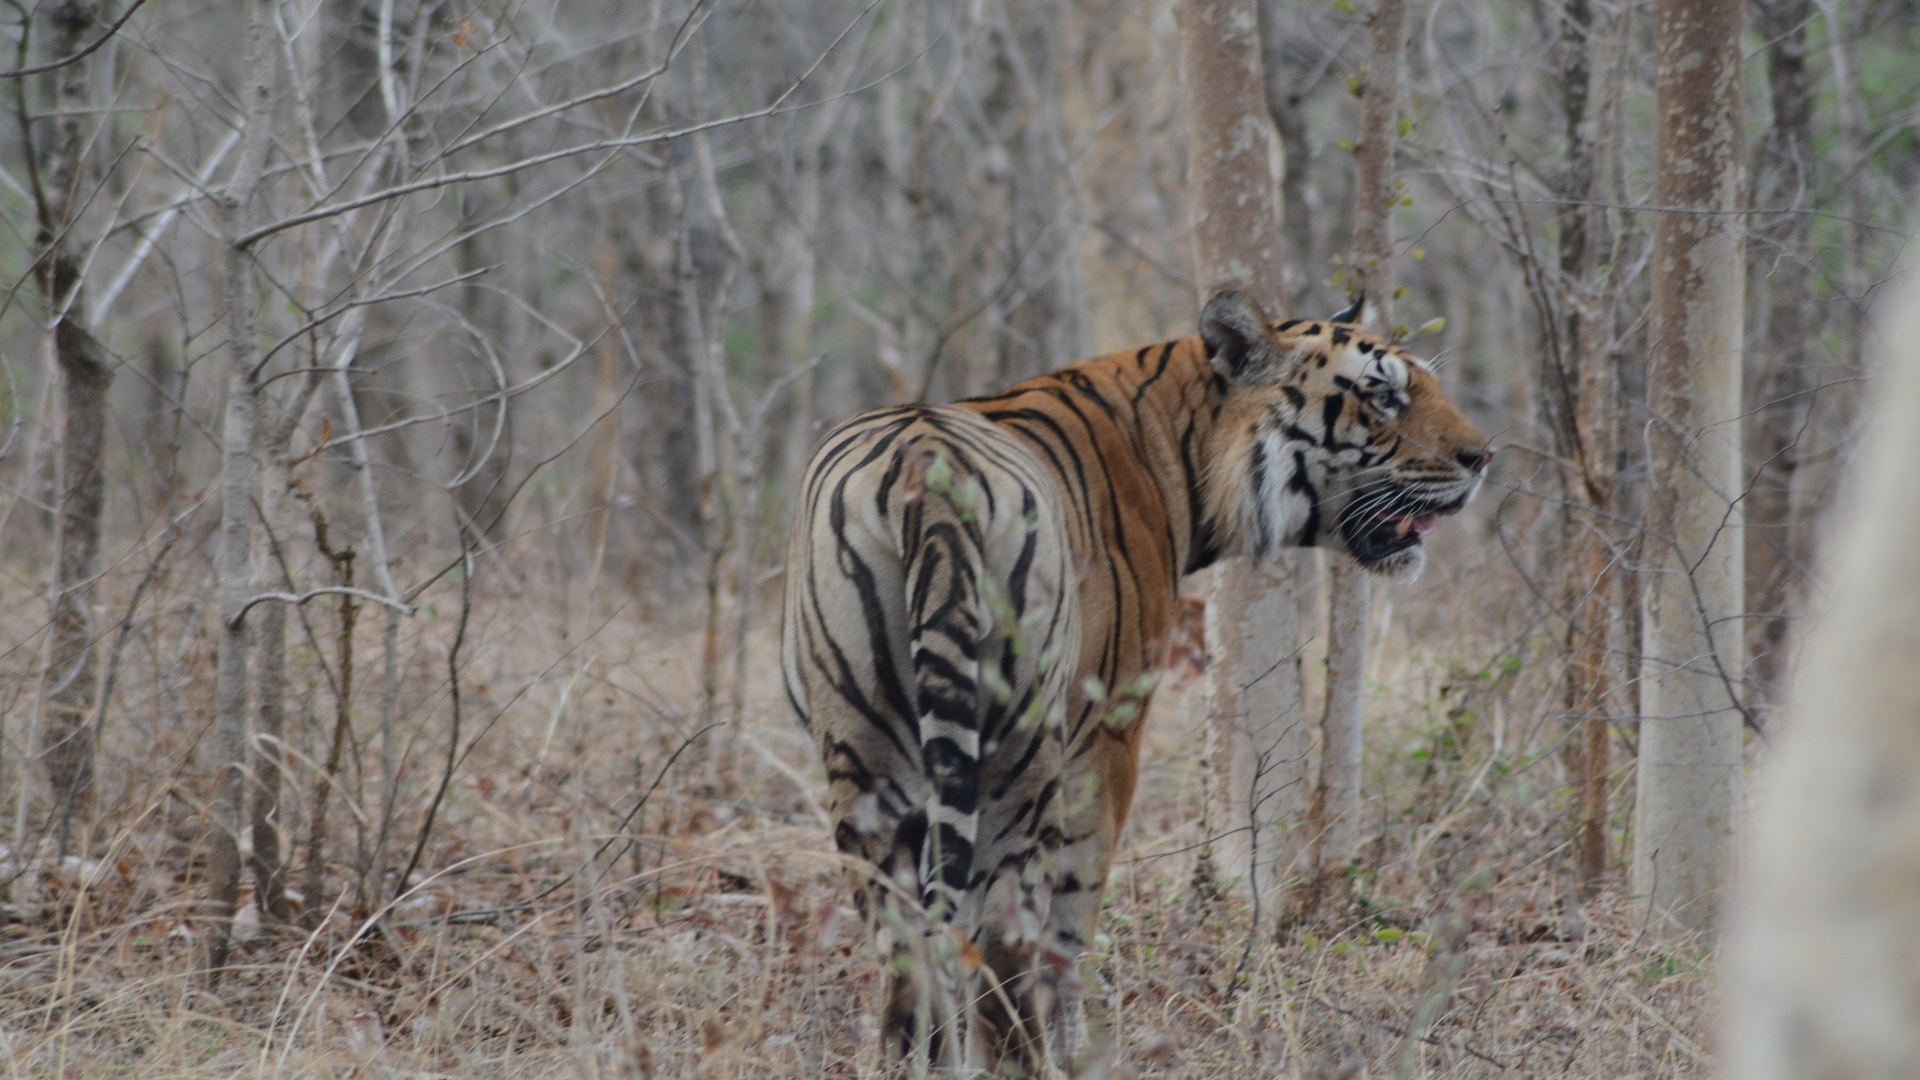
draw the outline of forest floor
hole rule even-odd
[[[420,865],[397,907],[376,923],[363,908],[325,907],[312,933],[242,920],[238,966],[211,992],[201,967],[208,928],[190,906],[203,889],[204,772],[195,755],[211,678],[210,651],[187,648],[139,678],[130,665],[125,699],[153,705],[107,741],[92,826],[64,860],[43,844],[16,880],[0,933],[0,1056],[12,1075],[641,1076],[757,1077],[874,1075],[877,971],[818,807],[819,775],[810,743],[785,715],[770,632],[752,635],[740,721],[702,732],[701,633],[644,622],[600,589],[541,599],[524,586],[482,595],[464,653],[462,756]],[[1156,700],[1137,806],[1111,881],[1096,948],[1082,966],[1089,999],[1081,1075],[1092,1077],[1689,1077],[1711,1073],[1713,959],[1705,942],[1638,921],[1619,881],[1582,903],[1572,885],[1548,624],[1462,600],[1487,588],[1488,564],[1392,590],[1369,688],[1367,853],[1338,909],[1280,939],[1255,933],[1245,904],[1193,887],[1203,787],[1204,708],[1194,688]],[[399,730],[409,734],[395,860],[403,864],[444,763],[447,653],[457,599],[442,598],[409,648]],[[366,809],[336,814],[330,868],[347,875],[375,832]],[[294,748],[314,761],[332,704],[310,678]],[[365,729],[343,787],[377,791],[375,738]],[[1623,770],[1615,817],[1623,826],[1632,795]],[[379,668],[370,642],[356,661],[366,680]],[[290,801],[289,829],[304,846],[304,822]]]

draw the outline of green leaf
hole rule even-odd
[[[931,463],[926,468],[923,475],[924,485],[933,491],[944,494],[950,489],[952,478],[952,466],[943,455],[936,455]]]
[[[1407,136],[1411,131],[1414,125],[1413,117],[1404,115],[1399,118],[1398,122],[1399,134],[1403,137]]]
[[[1378,927],[1372,931],[1372,937],[1377,941],[1383,943],[1391,943],[1399,940],[1406,935],[1402,930],[1392,927]]]
[[[1142,672],[1127,683],[1120,692],[1121,696],[1133,698],[1144,698],[1156,688],[1162,676],[1161,670],[1150,668]]]
[[[1420,326],[1417,333],[1435,333],[1444,329],[1447,324],[1447,319],[1444,317],[1435,317],[1427,321]]]

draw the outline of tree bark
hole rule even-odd
[[[281,781],[286,692],[286,605],[269,602],[252,619],[255,692],[255,725],[251,740],[252,807],[250,824],[257,907],[283,923],[291,916],[282,866],[278,806]],[[265,446],[259,510],[266,530],[265,543],[255,553],[255,587],[262,591],[293,591],[281,570],[282,546],[289,538],[291,515],[287,486],[290,470],[283,444]]]
[[[1207,640],[1215,656],[1208,672],[1215,777],[1211,829],[1224,835],[1222,869],[1251,892],[1257,911],[1275,912],[1280,888],[1300,871],[1301,836],[1287,826],[1305,819],[1310,740],[1304,709],[1300,656],[1301,622],[1313,582],[1305,559],[1295,552],[1261,566],[1239,558],[1225,561],[1214,573],[1207,614]],[[1254,0],[1182,0],[1176,7],[1190,168],[1190,196],[1197,277],[1206,294],[1234,286],[1273,306],[1284,294],[1278,246],[1280,217],[1271,154],[1272,126],[1265,114],[1261,45]]]
[[[1404,47],[1405,0],[1378,0],[1368,18],[1369,49],[1362,92],[1360,126],[1354,143],[1355,201],[1350,296],[1365,292],[1369,298],[1363,317],[1369,329],[1379,333],[1390,332],[1394,284],[1391,268],[1391,211],[1399,189],[1394,176],[1394,148],[1398,140],[1397,118]]]
[[[46,164],[47,183],[39,210],[39,281],[64,391],[64,427],[61,437],[57,514],[56,575],[51,604],[46,723],[42,736],[43,758],[57,803],[59,853],[67,853],[72,817],[86,806],[92,785],[95,742],[93,715],[98,689],[88,597],[98,570],[105,478],[102,459],[108,390],[113,374],[109,355],[87,327],[81,277],[84,253],[76,251],[70,234],[79,211],[75,199],[84,181],[85,121],[90,112],[91,63],[83,60],[60,69],[54,76],[58,116]],[[51,9],[51,56],[68,57],[79,51],[96,24],[92,5],[74,0],[65,0]]]
[[[779,226],[774,247],[778,281],[771,282],[777,302],[771,305],[779,317],[767,328],[782,360],[780,370],[793,371],[808,363],[813,346],[812,329],[816,299],[817,233],[821,222],[822,149],[818,143],[797,150],[787,171],[785,189],[792,217]],[[795,378],[777,445],[779,459],[769,471],[785,489],[796,490],[814,444],[814,377],[809,371]]]
[[[286,890],[280,798],[286,753],[284,742],[287,685],[286,628],[289,608],[283,602],[262,603],[252,621],[256,724],[250,740],[253,779],[251,816],[252,858],[258,907],[281,924],[291,920],[291,906]],[[260,592],[299,591],[287,574],[286,546],[294,533],[296,519],[292,499],[294,461],[290,457],[290,442],[315,388],[327,369],[316,358],[307,379],[268,425],[260,440],[259,464],[264,466],[258,496],[260,514],[267,540],[255,555],[254,585]],[[358,319],[350,314],[346,353],[357,349]]]
[[[280,924],[287,924],[292,916],[282,852],[285,832],[279,805],[287,752],[284,741],[287,689],[286,625],[289,605],[274,600],[260,605],[251,625],[256,723],[250,739],[252,792],[250,825],[257,906]],[[289,574],[286,548],[297,526],[293,504],[295,463],[290,452],[292,438],[328,371],[348,366],[357,353],[364,324],[363,310],[352,311],[343,318],[335,342],[340,358],[331,368],[317,350],[304,378],[276,410],[264,390],[256,393],[257,467],[261,467],[257,507],[267,541],[254,555],[254,587],[261,592],[299,592]]]
[[[335,707],[334,724],[323,774],[314,785],[308,820],[308,834],[303,892],[302,926],[311,931],[325,920],[328,905],[325,896],[325,852],[329,834],[328,804],[340,775],[351,726],[354,673],[353,643],[358,606],[354,596],[342,593],[337,606]],[[356,553],[351,548],[335,549],[329,541],[327,523],[317,506],[310,507],[317,549],[334,565],[336,586],[351,589],[354,584],[353,566]]]
[[[588,460],[589,508],[586,524],[587,554],[590,564],[589,586],[597,598],[609,595],[601,583],[610,563],[624,580],[624,551],[614,550],[622,540],[615,528],[621,424],[616,413],[624,396],[622,386],[622,334],[607,332],[598,349],[593,373],[592,410],[598,421],[588,435]],[[620,252],[613,221],[609,220],[598,242],[595,271],[607,296],[619,296]]]
[[[1284,7],[1281,0],[1259,0],[1263,66],[1263,86],[1267,107],[1281,145],[1283,163],[1279,207],[1283,229],[1282,279],[1286,289],[1285,310],[1290,317],[1304,313],[1303,304],[1312,292],[1321,262],[1315,255],[1313,228],[1308,199],[1312,150],[1309,126],[1302,97],[1283,71],[1289,30],[1297,17]]]
[[[1811,632],[1787,700],[1778,753],[1756,812],[1725,954],[1725,1075],[1760,1080],[1862,1080],[1911,1076],[1920,1055],[1920,858],[1920,791],[1911,780],[1920,769],[1920,667],[1920,571],[1908,548],[1920,521],[1920,489],[1910,481],[1911,462],[1920,451],[1920,430],[1908,421],[1920,400],[1920,289],[1908,284],[1901,303],[1881,308],[1898,314],[1897,325],[1878,339],[1889,344],[1885,378],[1874,386],[1879,415],[1863,453],[1851,503],[1834,523],[1834,545],[1823,560],[1833,586],[1827,609]]]
[[[1612,309],[1619,286],[1598,273],[1605,242],[1600,139],[1598,116],[1590,99],[1601,31],[1589,0],[1564,0],[1552,48],[1559,79],[1567,163],[1561,193],[1571,204],[1560,217],[1559,268],[1563,285],[1559,364],[1572,393],[1563,415],[1569,426],[1559,440],[1567,450],[1567,661],[1566,699],[1572,735],[1566,756],[1577,799],[1575,819],[1575,869],[1580,888],[1591,895],[1605,872],[1610,852],[1609,788],[1611,756],[1611,720],[1605,711],[1612,695],[1611,640],[1620,592],[1614,567],[1617,538],[1612,527],[1618,451],[1619,401],[1610,344]]]
[[[229,956],[231,920],[237,912],[242,868],[241,839],[245,824],[243,804],[247,748],[248,660],[249,641],[244,610],[250,591],[249,567],[253,510],[251,495],[257,467],[254,451],[257,387],[238,360],[228,381],[226,409],[222,428],[221,523],[216,551],[217,605],[220,622],[216,668],[216,712],[213,736],[215,775],[212,794],[213,827],[209,882],[216,924],[209,937],[209,978],[216,986]],[[226,288],[230,304],[240,302],[252,289],[229,282]],[[229,259],[228,273],[250,274],[249,268],[232,265],[241,259]],[[232,323],[251,321],[235,315]]]
[[[1358,852],[1363,736],[1364,679],[1371,590],[1367,573],[1338,553],[1329,555],[1329,610],[1325,701],[1321,724],[1321,752],[1310,829],[1315,839],[1313,905],[1338,890]],[[1390,335],[1395,287],[1392,269],[1391,212],[1398,195],[1394,164],[1404,42],[1405,0],[1378,0],[1369,17],[1369,47],[1359,129],[1355,143],[1355,215],[1348,285],[1354,294],[1368,296],[1361,318],[1370,331]]]
[[[1759,267],[1767,288],[1762,340],[1751,361],[1759,370],[1748,382],[1757,392],[1748,444],[1755,474],[1747,500],[1746,587],[1752,618],[1748,638],[1757,688],[1766,693],[1782,677],[1790,627],[1789,612],[1800,576],[1794,558],[1804,526],[1794,498],[1795,479],[1805,454],[1803,443],[1814,386],[1811,319],[1815,310],[1810,273],[1808,214],[1784,213],[1772,223]],[[1807,68],[1807,28],[1815,13],[1811,0],[1760,0],[1755,6],[1759,28],[1765,39],[1773,126],[1760,150],[1761,187],[1756,201],[1781,209],[1803,210],[1813,189],[1817,165],[1813,145],[1813,80]]]
[[[461,515],[460,541],[469,546],[503,536],[512,486],[510,478],[513,454],[512,410],[499,405],[465,411],[450,428],[450,442],[458,473],[469,477],[452,492]],[[488,352],[509,353],[515,346],[502,313],[510,307],[500,303],[479,277],[467,281],[459,290],[459,308],[466,333],[483,339],[465,346],[471,351],[473,367],[490,369],[482,387],[468,391],[476,396],[505,390],[497,382],[503,364],[481,363]],[[455,265],[460,273],[475,273],[489,264],[503,262],[492,248],[494,236],[473,226],[489,217],[482,192],[471,184],[459,192],[463,228],[473,232],[454,247]]]
[[[221,201],[222,228],[226,242],[223,265],[230,371],[222,432],[221,517],[215,567],[220,633],[218,642],[213,740],[214,775],[209,887],[215,924],[209,935],[209,981],[217,986],[230,952],[232,919],[237,909],[242,868],[241,839],[245,826],[243,777],[247,766],[248,630],[244,609],[250,593],[254,482],[258,472],[256,440],[260,389],[255,370],[260,357],[255,331],[258,290],[249,253],[236,242],[251,226],[272,133],[269,129],[274,74],[270,1],[246,0],[246,57],[241,98],[246,113],[241,156]]]
[[[1648,385],[1649,524],[1643,676],[1647,682],[1638,779],[1632,890],[1657,912],[1693,929],[1714,924],[1738,810],[1742,754],[1743,600],[1741,511],[1735,500],[1743,481],[1739,437],[1744,266],[1741,216],[1745,193],[1741,39],[1745,11],[1740,0],[1657,0],[1654,11],[1656,136],[1653,244]]]

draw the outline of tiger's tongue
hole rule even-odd
[[[1395,515],[1393,519],[1395,524],[1395,534],[1397,538],[1404,538],[1410,534],[1423,538],[1432,531],[1437,523],[1437,516],[1431,513],[1418,515]]]

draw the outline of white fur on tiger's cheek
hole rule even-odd
[[[1261,433],[1248,463],[1246,488],[1239,508],[1241,535],[1246,538],[1245,553],[1256,559],[1270,558],[1285,546],[1315,546],[1327,528],[1324,520],[1315,526],[1319,535],[1309,537],[1304,534],[1315,516],[1317,486],[1311,470],[1303,479],[1299,474],[1303,463],[1299,444],[1293,443],[1280,431],[1268,430]]]

